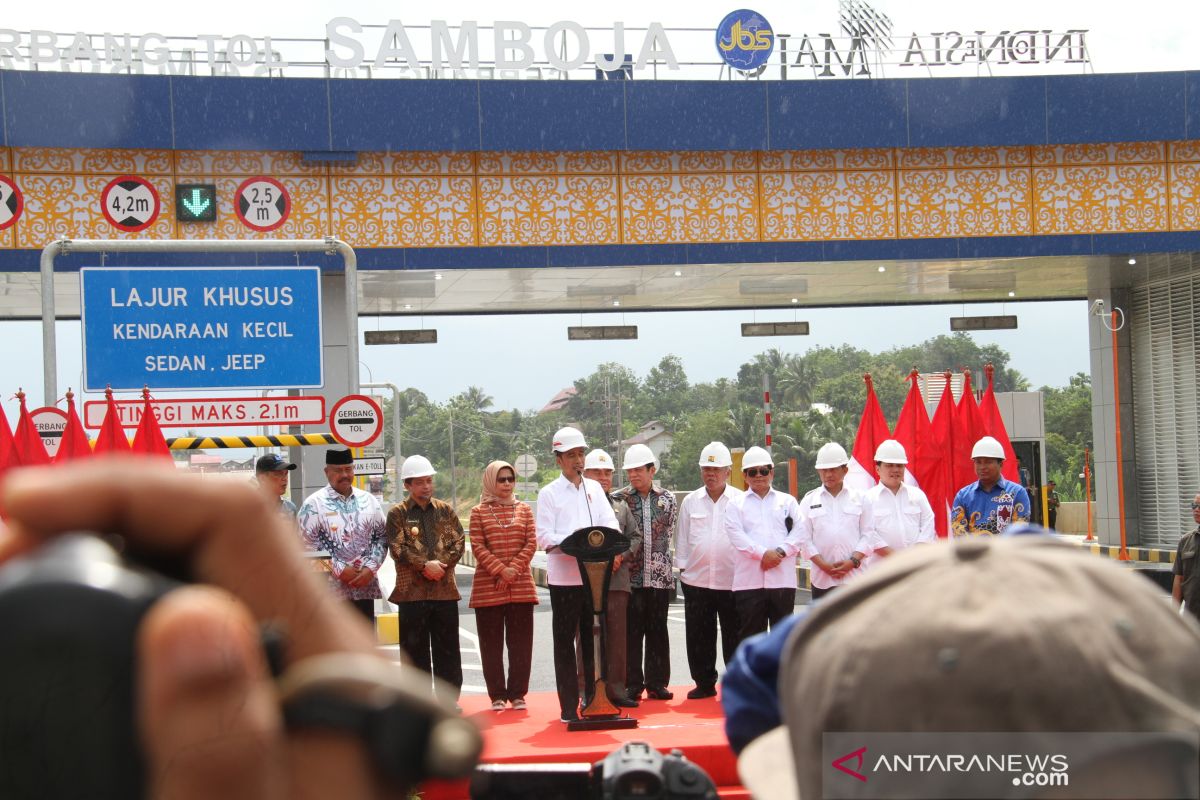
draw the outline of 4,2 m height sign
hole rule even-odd
[[[283,184],[272,178],[264,176],[256,176],[247,179],[239,185],[235,193],[234,202],[235,212],[243,224],[252,229],[261,232],[267,232],[275,230],[283,225],[289,217],[291,209],[291,198]]]
[[[139,232],[153,225],[159,216],[161,205],[159,194],[153,185],[146,179],[139,176],[123,175],[111,180],[101,192],[101,206],[104,216],[110,225],[125,232]]]

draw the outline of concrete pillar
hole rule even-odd
[[[1096,300],[1103,300],[1103,314],[1089,313],[1088,321],[1092,388],[1092,414],[1095,505],[1093,509],[1097,535],[1102,544],[1119,545],[1120,539],[1117,465],[1121,463],[1123,470],[1127,546],[1139,544],[1138,525],[1137,477],[1134,464],[1135,447],[1133,418],[1132,369],[1130,354],[1130,328],[1127,321],[1116,335],[1120,387],[1114,392],[1113,341],[1110,312],[1116,307],[1128,313],[1131,306],[1131,294],[1128,288],[1094,287],[1089,292],[1089,302],[1094,313]],[[1116,447],[1116,421],[1114,403],[1120,407],[1122,447],[1119,454]]]

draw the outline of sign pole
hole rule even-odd
[[[78,252],[166,253],[257,252],[288,253],[313,252],[341,255],[344,267],[346,324],[347,328],[347,392],[353,394],[358,392],[358,332],[357,261],[354,249],[347,243],[334,237],[324,239],[247,241],[241,240],[94,240],[61,238],[43,247],[40,259],[45,404],[53,404],[58,396],[57,387],[56,307],[54,288],[54,264],[57,256]]]

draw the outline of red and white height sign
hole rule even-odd
[[[200,426],[275,425],[283,426],[324,423],[325,419],[325,398],[317,396],[300,397],[264,397],[162,400],[152,399],[150,403],[161,428],[187,428]],[[122,426],[132,428],[139,424],[146,401],[139,399],[115,401]],[[106,412],[106,401],[89,401],[84,404],[84,425],[88,428],[100,428]]]

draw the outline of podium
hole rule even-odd
[[[607,684],[607,599],[614,558],[629,549],[630,539],[614,528],[591,526],[576,530],[558,546],[561,552],[577,559],[588,605],[593,617],[593,665],[585,665],[585,680],[593,680],[592,699],[582,711],[580,719],[567,722],[568,731],[636,728],[638,723],[636,719],[626,716],[608,699]]]

